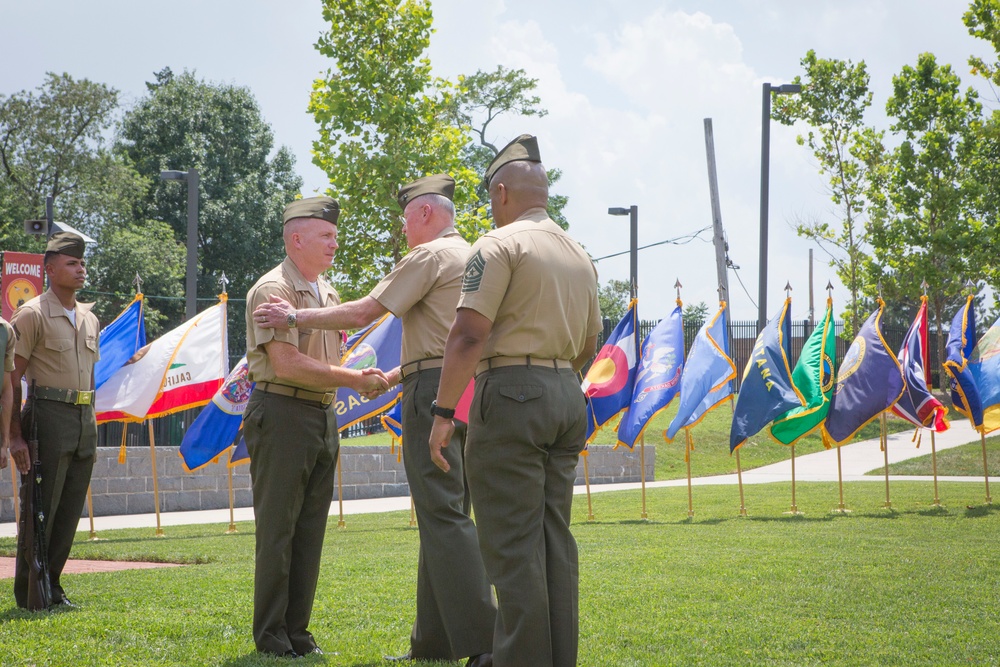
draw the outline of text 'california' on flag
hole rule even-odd
[[[121,368],[112,375],[96,393],[97,421],[140,421],[203,405],[210,401],[228,374],[228,361],[226,327],[226,297],[222,294],[220,303],[206,310],[142,348]]]
[[[632,398],[636,372],[637,356],[637,302],[634,298],[630,303],[627,313],[613,331],[593,362],[581,386],[588,401],[587,443],[591,441],[597,430],[627,408]]]
[[[631,449],[651,419],[670,404],[680,388],[682,371],[684,364],[684,338],[682,309],[679,304],[667,318],[662,319],[648,335],[642,345],[642,356],[638,363],[631,402],[618,427],[618,443]]]
[[[903,369],[905,381],[905,389],[899,400],[892,408],[893,413],[905,419],[919,428],[924,428],[939,432],[946,431],[949,427],[946,417],[947,410],[937,398],[930,392],[926,378],[926,368],[928,364],[928,342],[927,297],[923,295],[919,310],[904,339],[897,358]]]
[[[722,403],[732,395],[732,381],[736,375],[736,366],[729,355],[728,336],[726,317],[726,304],[722,302],[716,314],[701,327],[693,343],[684,368],[678,411],[663,435],[670,442],[682,428],[691,428],[713,409]]]
[[[128,306],[109,324],[100,333],[99,345],[100,351],[100,360],[95,364],[94,372],[95,388],[100,389],[104,383],[146,344],[146,333],[143,314],[143,294],[136,295],[132,303]]]
[[[242,419],[255,383],[249,379],[248,363],[245,355],[234,368],[215,394],[188,429],[178,450],[187,471],[193,471],[211,462],[233,444],[240,430]]]

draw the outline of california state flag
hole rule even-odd
[[[96,396],[97,421],[141,421],[204,405],[210,401],[228,374],[226,311],[226,297],[222,294],[220,303],[206,310],[142,348],[98,389]]]

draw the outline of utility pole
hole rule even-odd
[[[727,261],[727,247],[722,220],[717,175],[712,118],[704,118],[704,124],[705,140],[713,226],[713,243],[715,251],[718,283],[725,296],[726,304],[726,321],[730,321],[730,312],[728,278]]]

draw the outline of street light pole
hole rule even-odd
[[[797,84],[785,84],[778,86],[773,86],[769,83],[762,83],[761,151],[759,257],[758,306],[759,310],[757,327],[758,333],[763,329],[767,321],[767,273],[768,227],[769,179],[769,132],[771,109],[771,95],[797,93],[801,91],[801,86]]]
[[[197,294],[198,220],[199,176],[197,169],[192,168],[187,171],[168,170],[160,172],[160,178],[164,180],[185,180],[187,184],[187,222],[185,308],[185,319],[191,319],[197,314]]]
[[[635,299],[637,296],[637,267],[638,263],[637,228],[637,205],[633,205],[629,208],[619,207],[612,207],[607,210],[610,215],[621,216],[630,215],[630,298]]]

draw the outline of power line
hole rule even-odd
[[[709,226],[701,229],[691,234],[657,242],[636,248],[638,250],[647,249],[653,247],[666,244],[684,245],[695,240],[708,241],[699,237],[701,233],[712,228]],[[602,260],[628,254],[631,252],[627,250],[593,259],[594,263]]]

